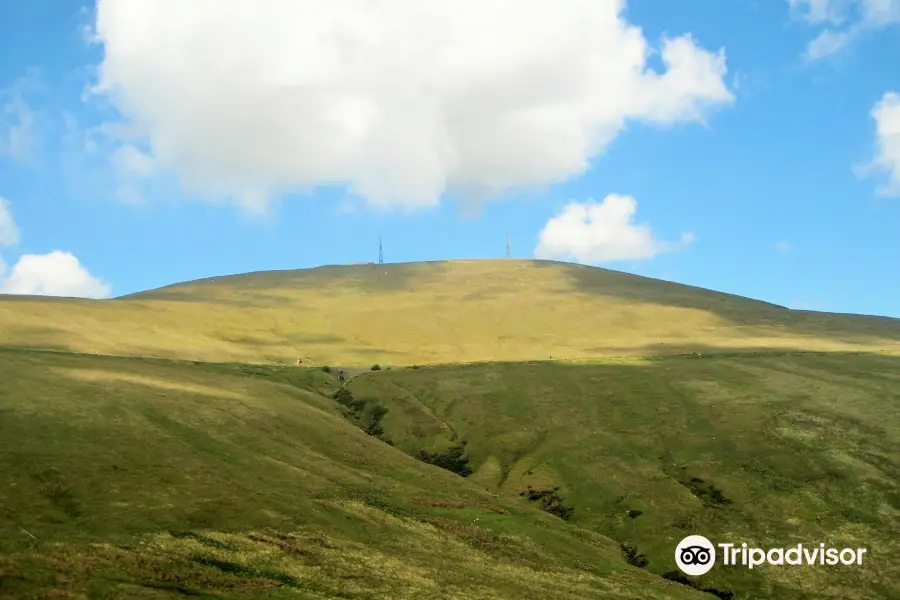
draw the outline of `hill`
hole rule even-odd
[[[516,599],[636,598],[702,599],[703,595],[626,564],[615,542],[522,504],[505,500],[456,475],[418,461],[365,433],[342,416],[340,405],[326,397],[337,383],[322,371],[5,351],[0,352],[0,516],[0,599],[243,598],[353,598]]]
[[[666,598],[887,600],[900,597],[900,355],[900,320],[804,312],[716,292],[600,269],[542,261],[465,261],[400,265],[362,265],[217,277],[105,301],[0,296],[0,473],[0,598],[343,598],[511,599]],[[674,546],[688,533],[773,548],[801,544],[868,548],[866,564],[853,567],[720,569],[693,580],[675,582]],[[341,365],[354,376],[343,388],[332,369],[287,366],[300,355],[308,365]],[[394,366],[375,372],[365,368],[376,362]]]
[[[900,320],[799,311],[749,299],[598,268],[546,261],[487,260],[377,265],[332,266],[306,270],[252,273],[180,284],[117,299],[98,301],[0,296],[0,346],[62,350],[100,354],[178,358],[194,360],[293,363],[299,356],[314,364],[370,365],[374,363],[401,365],[481,361],[516,361],[552,358],[573,359],[612,356],[776,348],[791,349],[896,351],[900,346]]]
[[[868,564],[855,568],[763,567],[752,570],[717,567],[701,579],[703,586],[735,593],[735,598],[864,600],[900,598],[900,390],[900,358],[826,353],[776,353],[749,355],[743,354],[575,364],[558,362],[434,366],[365,374],[348,385],[354,395],[387,407],[382,435],[411,455],[447,455],[457,447],[473,472],[468,478],[505,499],[533,497],[540,508],[547,497],[557,497],[545,508],[572,510],[568,522],[628,544],[648,562],[646,569],[661,575],[674,569],[673,548],[687,535],[700,534],[714,540],[765,548],[825,545],[868,549]]]

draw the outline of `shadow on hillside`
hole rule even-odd
[[[794,310],[775,304],[693,286],[606,269],[568,263],[534,260],[535,267],[557,269],[569,277],[578,292],[621,298],[659,305],[700,310],[712,313],[736,325],[781,328],[794,333],[829,337],[839,342],[845,336],[863,336],[900,341],[900,319],[887,317]]]
[[[257,300],[294,302],[287,298],[283,299],[266,295],[254,294],[252,292],[277,288],[279,291],[302,290],[326,291],[336,283],[342,288],[349,288],[364,292],[394,292],[410,289],[417,280],[439,276],[446,267],[446,261],[416,263],[337,265],[295,270],[267,271],[208,278],[175,284],[157,289],[119,297],[117,300],[167,299],[176,300],[203,300],[214,295],[218,301],[228,301],[242,304],[253,301],[254,295]],[[229,299],[218,294],[231,284],[238,286],[241,292],[241,297]]]
[[[772,358],[799,359],[816,357],[838,360],[858,358],[882,361],[891,368],[896,368],[900,380],[900,356],[865,350],[854,351],[812,350],[806,347],[793,347],[773,348],[769,346],[712,346],[701,344],[670,345],[666,344],[650,344],[639,349],[623,347],[623,354],[567,359],[493,360],[452,363],[422,364],[394,367],[393,372],[424,371],[433,373],[439,370],[477,370],[488,367],[516,368],[545,366],[561,369],[580,369],[585,367],[633,369],[652,368],[662,363],[687,364],[696,360],[713,363],[720,360],[764,360]]]
[[[94,299],[67,297],[50,296],[38,295],[8,294],[0,293],[0,303],[5,302],[15,303],[22,302],[28,302],[57,303],[63,301],[67,303],[71,303],[78,302],[86,304],[100,302]]]
[[[210,334],[210,338],[224,341],[230,343],[245,346],[252,346],[258,349],[285,348],[292,348],[299,352],[305,347],[313,345],[329,345],[344,344],[348,342],[347,338],[338,335],[322,333],[296,334],[286,334],[272,330],[275,338],[270,338],[244,334],[225,335],[221,334]],[[138,347],[133,350],[139,352],[142,348]],[[275,361],[280,362],[281,358]]]
[[[377,348],[354,348],[354,353],[365,356],[378,357],[382,356],[395,357],[404,357],[409,356],[408,352]]]
[[[31,327],[15,326],[4,328],[3,336],[0,340],[0,350],[45,351],[71,351],[71,345],[61,340],[71,337],[71,333],[63,329],[45,326],[37,328]],[[27,340],[27,342],[20,342],[4,343],[2,339],[11,340]]]
[[[287,341],[294,344],[337,344],[347,342],[347,338],[331,334],[294,334],[286,336]]]
[[[727,346],[716,346],[688,341],[681,343],[655,343],[636,346],[609,347],[605,346],[582,349],[589,353],[595,353],[598,361],[619,358],[654,359],[677,358],[695,358],[698,353],[704,358],[723,358],[730,357],[820,355],[877,355],[874,351],[867,348],[856,350],[842,350],[816,349],[808,346],[788,345],[780,347],[761,345]],[[572,359],[575,364],[582,362],[591,363],[594,359]]]

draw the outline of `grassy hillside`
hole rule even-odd
[[[689,598],[870,600],[900,598],[900,320],[796,311],[766,303],[607,270],[543,261],[464,261],[399,265],[364,265],[242,275],[197,281],[107,301],[0,296],[0,568],[0,598],[215,598],[492,599]],[[825,544],[869,549],[862,567],[715,569],[689,586],[667,580],[676,543],[688,533],[763,547]],[[302,356],[306,365],[341,365],[356,377],[342,390],[332,371],[286,366]],[[390,370],[366,371],[371,364],[394,365]]]
[[[290,363],[301,356],[315,364],[370,365],[374,363],[402,365],[475,361],[515,361],[553,358],[562,359],[737,349],[783,348],[833,350],[869,349],[895,351],[900,347],[900,320],[796,311],[748,299],[597,268],[555,262],[490,260],[333,267],[222,277],[178,285],[114,300],[98,301],[0,296],[0,346],[62,350],[115,355],[154,356],[195,360]]]
[[[569,522],[632,545],[650,561],[646,569],[661,574],[674,568],[672,553],[679,540],[690,534],[766,548],[796,545],[868,548],[868,564],[852,568],[759,568],[753,572],[718,567],[703,578],[705,585],[735,592],[737,598],[819,598],[848,599],[900,598],[900,358],[857,355],[789,354],[609,362],[596,364],[522,363],[430,367],[368,374],[354,379],[349,386],[357,397],[373,397],[390,409],[383,421],[384,435],[409,454],[444,452],[463,443],[472,473],[469,479],[509,500],[558,488],[559,503],[573,509]]]
[[[3,351],[0,360],[0,598],[37,598],[424,598],[447,599],[704,598],[700,593],[626,564],[615,541],[569,525],[522,502],[505,500],[451,473],[413,459],[361,431],[340,414],[339,405],[316,392],[330,392],[335,382],[321,371]]]

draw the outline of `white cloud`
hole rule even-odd
[[[112,161],[117,170],[126,175],[143,178],[151,176],[155,169],[155,162],[152,156],[130,144],[125,144],[118,147],[113,154]]]
[[[851,40],[852,36],[850,32],[844,31],[837,32],[830,30],[826,30],[822,32],[808,44],[805,53],[805,57],[809,60],[818,60],[836,53],[843,49]]]
[[[610,194],[601,202],[571,203],[564,207],[561,213],[549,220],[539,234],[539,242],[535,250],[536,258],[573,260],[583,263],[597,263],[626,260],[649,259],[661,253],[673,250],[693,242],[694,236],[689,233],[683,234],[679,244],[656,240],[649,226],[634,223],[633,218],[637,209],[637,201],[629,196]]]
[[[146,196],[150,196],[159,191],[162,196],[167,190],[159,188],[167,182],[156,177],[159,172],[158,165],[152,153],[142,147],[140,137],[126,123],[108,122],[93,126],[82,124],[72,113],[62,113],[63,132],[64,171],[68,181],[68,187],[87,197],[109,194],[123,203],[135,205],[144,204]]]
[[[806,310],[810,311],[823,310],[826,306],[823,302],[816,300],[809,301],[807,300],[799,300],[793,299],[788,302],[787,307],[793,310]]]
[[[882,27],[900,22],[900,0],[856,0],[861,3],[862,20],[865,24],[875,27]]]
[[[111,289],[109,285],[92,276],[71,253],[56,250],[42,255],[28,254],[22,255],[6,276],[0,277],[0,293],[11,294],[58,296],[71,297],[100,298],[110,297]]]
[[[115,197],[126,204],[141,204],[144,200],[141,183],[153,176],[156,169],[156,162],[153,156],[128,143],[116,147],[112,155],[111,161],[119,183],[115,191]]]
[[[36,114],[25,101],[22,93],[25,80],[5,90],[0,90],[0,158],[7,158],[22,162],[30,160],[39,146],[39,137],[36,130]]]
[[[108,297],[111,292],[110,286],[92,276],[71,253],[56,250],[44,255],[27,254],[20,256],[15,265],[9,270],[4,260],[0,256],[0,294],[22,294],[101,298]],[[12,216],[10,202],[0,196],[0,246],[16,246],[20,239],[20,232]]]
[[[817,25],[827,24],[833,27],[840,26],[841,29],[825,29],[809,43],[805,51],[805,57],[812,61],[830,56],[847,47],[853,40],[866,32],[883,28],[900,23],[900,0],[788,0],[790,11],[800,15],[808,22]]]
[[[630,119],[664,123],[699,121],[710,108],[731,103],[734,96],[723,81],[726,71],[724,51],[705,51],[689,36],[662,40],[659,50],[667,71],[659,74],[647,68],[650,46],[640,30],[623,19],[624,0],[520,0],[513,5],[507,0],[233,0],[226,3],[210,0],[98,0],[94,35],[105,51],[95,92],[108,100],[145,135],[156,165],[176,173],[188,192],[243,202],[257,209],[273,194],[343,183],[373,206],[434,206],[445,191],[482,198],[510,189],[555,183],[582,173]]]
[[[14,246],[19,243],[20,233],[11,212],[11,203],[4,198],[0,197],[0,246]]]
[[[794,14],[798,14],[809,23],[838,25],[852,20],[873,27],[882,27],[900,21],[900,0],[788,0],[789,8]]]
[[[863,176],[872,175],[878,173],[887,175],[887,182],[878,188],[877,193],[884,196],[900,196],[900,93],[887,91],[871,110],[870,115],[875,122],[876,138],[876,153],[874,158],[866,164],[856,167],[857,174]]]
[[[790,10],[807,21],[814,24],[827,23],[837,24],[843,21],[842,12],[840,3],[833,0],[788,0]]]

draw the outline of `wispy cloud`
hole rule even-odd
[[[885,174],[888,180],[877,188],[877,194],[881,196],[900,196],[900,93],[894,92],[887,92],[872,108],[870,115],[875,124],[875,143],[876,149],[874,157],[869,161],[854,166],[854,171],[858,176],[863,177]]]
[[[11,203],[4,198],[0,197],[0,246],[14,246],[18,244],[20,237],[19,231],[12,214]]]
[[[824,310],[826,307],[825,303],[819,300],[790,300],[788,303],[788,308],[796,310]]]
[[[152,196],[165,178],[153,154],[132,127],[125,123],[97,120],[85,123],[81,121],[71,113],[65,113],[63,117],[64,131],[63,139],[64,167],[72,186],[93,197],[100,195],[130,205],[144,205],[148,196]]]
[[[28,94],[37,88],[37,82],[36,75],[31,74],[0,90],[0,158],[10,159],[19,162],[31,162],[36,156],[42,141],[38,129],[40,115],[26,100]]]
[[[845,48],[856,34],[851,31],[840,31],[824,30],[808,44],[804,55],[807,60],[812,61],[821,59],[836,53]]]
[[[900,0],[788,0],[789,9],[792,14],[810,25],[827,27],[806,45],[804,56],[808,61],[817,61],[836,54],[847,47],[857,38],[870,32],[888,27],[900,23]]]

